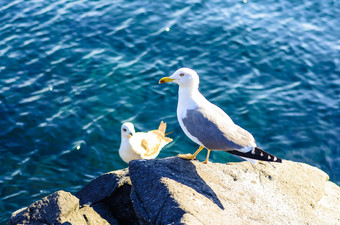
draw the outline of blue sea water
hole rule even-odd
[[[238,1],[218,0],[145,1],[117,0],[113,1],[99,0],[0,0],[0,223],[5,223],[12,212],[60,189],[74,193],[98,175],[128,166],[118,157],[121,122],[132,121],[138,132],[157,128],[161,119],[166,122],[174,142],[165,147],[158,157],[169,157],[180,153],[194,152],[197,146],[186,137],[180,128],[176,118],[177,86],[169,84],[158,85],[158,80],[183,66],[195,69],[201,75],[200,91],[211,101],[227,112],[235,122],[251,132],[260,147],[284,159],[307,163],[323,170],[330,175],[330,180],[340,185],[340,34],[340,2],[336,0],[260,0]],[[223,163],[241,160],[229,154],[221,152],[213,152],[209,161]],[[198,158],[203,161],[205,154],[201,153]]]

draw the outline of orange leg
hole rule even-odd
[[[207,149],[207,156],[205,160],[206,161],[204,161],[201,163],[207,164],[209,159],[210,153],[211,150]]]

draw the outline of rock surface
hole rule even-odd
[[[130,163],[130,175],[132,183],[132,190],[131,197],[138,217],[143,224],[177,223],[192,224],[340,224],[340,188],[333,183],[328,181],[328,175],[316,168],[300,163],[285,161],[281,164],[269,163],[262,163],[254,165],[247,162],[223,164],[211,164],[205,165],[195,161],[187,161],[175,158],[161,160],[149,161],[134,161]]]
[[[8,224],[32,224],[36,225],[45,224],[110,224],[105,220],[91,207],[86,206],[79,208],[79,200],[74,196],[68,192],[62,191],[58,191],[40,200],[35,202],[28,207],[14,212]]]
[[[34,203],[28,207],[14,212],[8,224],[155,224],[319,224],[340,224],[340,187],[328,180],[328,175],[314,167],[301,163],[285,161],[281,164],[269,163],[260,163],[254,166],[248,162],[221,164],[217,163],[203,164],[196,161],[188,161],[173,157],[164,159],[148,160],[136,160],[130,162],[128,169],[111,172],[98,177],[74,195],[63,191],[56,192]]]

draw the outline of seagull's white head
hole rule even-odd
[[[189,68],[182,68],[180,69],[179,69],[175,72],[169,77],[164,77],[161,79],[160,79],[159,83],[171,82],[176,83],[181,87],[198,88],[199,82],[199,77],[197,73],[193,70]]]
[[[135,135],[135,131],[134,126],[132,123],[128,122],[127,122],[123,124],[122,123],[121,130],[121,137],[124,138],[131,138],[134,133]]]

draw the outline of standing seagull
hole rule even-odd
[[[121,144],[119,150],[119,154],[122,159],[127,163],[132,160],[139,159],[153,159],[157,157],[161,149],[168,143],[172,142],[172,138],[165,137],[166,124],[162,121],[159,126],[158,130],[154,130],[146,132],[135,132],[134,125],[129,122],[122,124],[121,129]]]
[[[268,153],[257,147],[254,137],[247,131],[234,123],[230,117],[221,109],[207,100],[198,90],[199,84],[199,76],[194,70],[187,68],[180,68],[173,75],[160,79],[159,83],[172,82],[177,83],[179,87],[178,97],[177,116],[180,125],[184,132],[191,140],[199,145],[199,149],[193,154],[179,154],[178,157],[185,159],[195,159],[198,153],[205,147],[208,151],[206,159],[203,163],[207,163],[209,158],[210,150],[225,151],[232,154],[237,155],[253,163],[259,160],[263,161],[282,162],[281,159]]]

